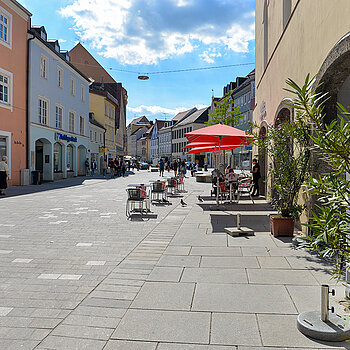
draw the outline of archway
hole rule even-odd
[[[350,72],[350,32],[343,37],[342,37],[329,53],[322,65],[317,75],[316,80],[317,92],[322,93],[327,93],[327,97],[328,99],[324,106],[325,122],[329,123],[337,118],[337,103],[338,101],[348,108],[350,100],[350,98],[343,93],[348,89]]]
[[[40,172],[40,181],[53,181],[53,168],[52,149],[52,145],[50,141],[44,138],[40,138],[35,141],[35,170]]]

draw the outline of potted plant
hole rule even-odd
[[[309,125],[305,119],[303,114],[297,109],[293,120],[289,121],[285,121],[277,119],[274,125],[270,125],[267,131],[266,136],[262,138],[256,137],[256,141],[259,147],[259,151],[267,152],[270,162],[268,168],[271,181],[270,186],[270,197],[272,207],[279,212],[279,215],[270,215],[271,233],[275,236],[292,236],[294,231],[295,220],[298,220],[305,206],[298,203],[301,187],[308,175],[310,156],[310,144]]]

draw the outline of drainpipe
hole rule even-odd
[[[30,170],[30,161],[31,157],[30,150],[30,130],[29,109],[29,75],[30,45],[30,41],[34,39],[35,37],[31,34],[28,35],[27,44],[27,58],[26,79],[26,129],[26,143],[27,145],[26,150],[27,154],[26,161],[26,168]]]

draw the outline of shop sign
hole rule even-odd
[[[101,153],[105,153],[105,148],[104,147],[100,147],[100,151]]]
[[[60,141],[64,140],[68,142],[77,142],[77,137],[66,135],[68,134],[64,134],[57,132],[55,134],[55,139],[56,141]]]

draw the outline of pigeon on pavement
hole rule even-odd
[[[187,206],[187,205],[183,200],[182,198],[180,202],[182,206]]]
[[[202,202],[204,201],[199,194],[198,199],[201,203]]]

